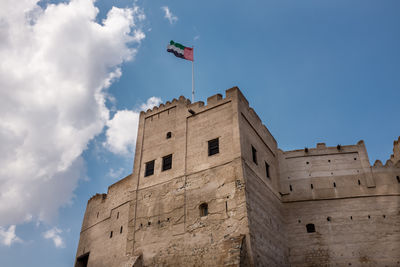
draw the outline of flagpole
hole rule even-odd
[[[194,89],[195,91],[194,86],[194,46],[192,46],[193,55],[192,66],[192,103],[194,103],[195,96],[194,95]]]

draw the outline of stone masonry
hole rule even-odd
[[[360,141],[354,145],[328,147],[322,142],[315,147],[283,152],[238,88],[234,87],[226,91],[226,98],[219,94],[209,97],[205,106],[203,101],[192,103],[183,96],[140,114],[133,172],[108,188],[107,194],[96,194],[88,202],[82,225],[75,266],[79,267],[188,266],[400,266],[400,139],[394,142],[393,156],[383,164],[379,160],[371,167],[364,142]]]

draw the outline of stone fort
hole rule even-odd
[[[400,139],[394,142],[393,154],[385,164],[378,160],[371,167],[364,142],[360,140],[357,144],[328,147],[323,143],[319,143],[314,147],[282,152],[274,138],[237,87],[226,90],[225,99],[219,94],[209,97],[206,105],[201,101],[192,103],[183,96],[140,114],[133,173],[108,187],[108,194],[97,194],[88,201],[82,225],[75,263],[76,267],[119,266],[123,267],[154,266],[400,266]]]

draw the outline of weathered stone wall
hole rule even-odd
[[[364,197],[327,200],[293,202],[284,204],[287,221],[287,233],[289,238],[290,258],[290,266],[400,266],[400,196],[379,196],[377,197]],[[312,233],[307,232],[306,225],[310,223],[314,224],[316,232]]]
[[[89,260],[88,267],[105,266],[119,266],[126,258],[126,245],[129,210],[129,203],[132,198],[129,188],[130,175],[116,183],[110,186],[107,194],[98,194],[91,198],[88,202],[82,226],[81,234],[77,252],[77,257],[89,252]]]
[[[400,139],[394,142],[393,156],[384,165],[379,160],[371,167],[364,142],[349,146],[329,147],[322,143],[313,148],[290,151],[280,151],[274,138],[258,117],[238,88],[227,89],[225,98],[218,94],[207,98],[207,106],[202,102],[193,103],[182,97],[141,113],[139,123],[133,173],[109,187],[107,194],[97,194],[89,200],[83,222],[77,257],[90,253],[88,267],[119,266],[221,266],[400,266],[400,260]],[[208,140],[219,139],[219,154],[208,156]],[[144,178],[145,163],[155,159],[154,174]],[[172,154],[172,169],[162,171],[162,157]],[[208,216],[201,216],[199,207],[206,202],[208,206]],[[314,224],[316,232],[307,233],[306,224]],[[256,151],[257,163],[253,158],[252,146]],[[171,132],[171,138],[167,138],[167,132]]]

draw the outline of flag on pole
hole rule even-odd
[[[175,42],[171,40],[169,45],[167,47],[167,51],[175,54],[176,57],[182,58],[188,60],[193,61],[193,48],[182,46],[184,45]]]

